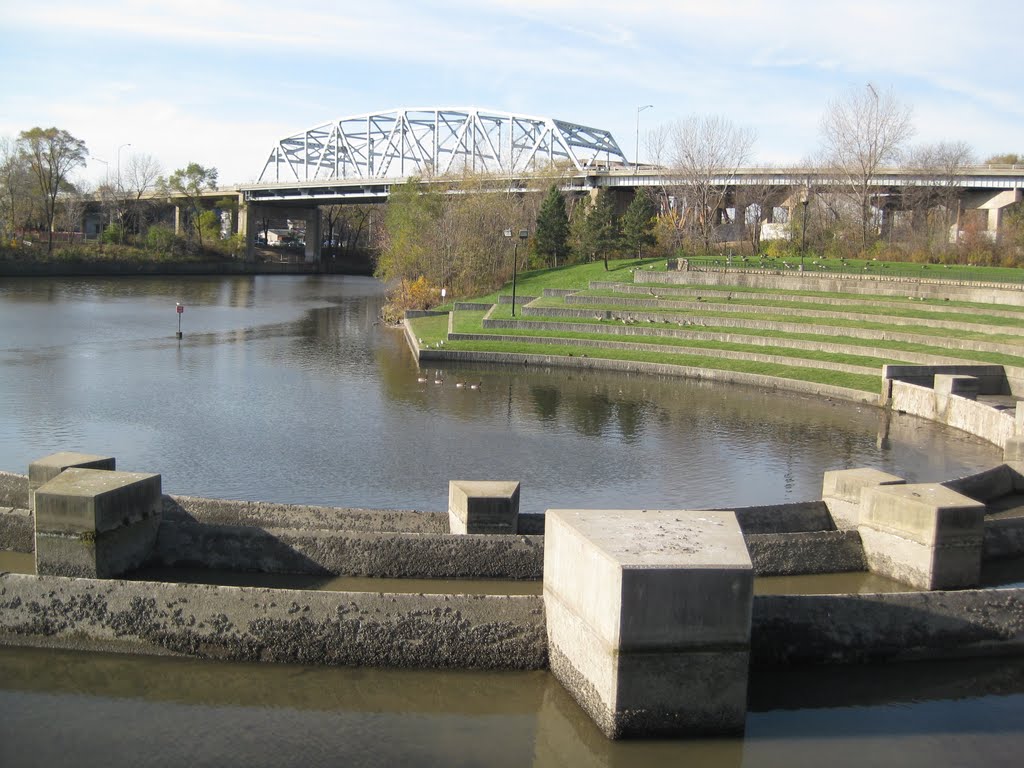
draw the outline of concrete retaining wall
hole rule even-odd
[[[890,380],[914,384],[929,388],[934,388],[935,376],[942,375],[969,376],[977,379],[979,384],[978,395],[1001,395],[1012,394],[1003,366],[995,365],[886,365],[883,369],[883,378]]]
[[[489,535],[457,536],[445,534],[382,533],[369,531],[305,530],[294,528],[265,528],[187,523],[163,523],[159,529],[156,547],[148,564],[196,567],[272,573],[294,573],[399,578],[495,578],[519,580],[538,580],[542,577],[543,543],[542,538],[513,535]]]
[[[706,286],[678,286],[662,284],[657,286],[656,292],[663,298],[667,296],[690,297],[704,296],[716,303],[728,295],[733,301],[758,300],[777,302],[798,302],[831,306],[867,306],[885,308],[911,309],[917,312],[951,314],[970,316],[978,313],[976,308],[950,306],[946,303],[931,304],[908,303],[908,295],[876,297],[866,293],[863,298],[837,297],[818,295],[773,293],[769,296],[752,291],[728,292],[734,286],[728,285],[709,291]],[[650,297],[655,288],[651,285],[595,281],[591,281],[588,287],[592,290],[611,290],[620,293]],[[1013,319],[1021,319],[1021,313],[1015,310],[986,308],[983,314]],[[570,294],[578,291],[567,291],[560,295]]]
[[[868,570],[859,534],[855,531],[819,531],[815,532],[776,534],[752,534],[744,536],[756,575],[771,576],[852,572]]]
[[[930,388],[899,381],[891,381],[890,400],[892,409],[931,420],[969,433],[1004,448],[1008,440],[1017,434],[1014,414],[1001,411],[984,404],[956,396],[940,397]]]
[[[817,368],[866,375],[877,375],[877,368],[822,361],[805,358],[743,352],[702,347],[693,347],[635,342],[568,338],[563,337],[513,336],[494,334],[466,334],[457,333],[448,335],[450,340],[483,341],[496,341],[500,342],[542,344],[604,349],[625,349],[683,355],[696,355],[791,366]]]
[[[28,476],[4,471],[0,471],[0,507],[11,507],[25,509],[29,508],[29,481]]]
[[[650,284],[677,284],[731,286],[743,286],[765,289],[902,296],[938,299],[947,298],[970,302],[1024,306],[1024,285],[935,280],[916,278],[885,277],[873,275],[816,275],[792,272],[787,273],[753,270],[708,271],[691,269],[687,271],[665,271],[637,270],[633,275],[635,283]]]
[[[25,553],[34,553],[34,539],[35,535],[33,514],[26,509],[15,509],[7,507],[0,507],[0,551],[11,551]]]
[[[870,340],[888,340],[930,345],[937,345],[936,337],[895,331],[878,331],[873,329],[841,326],[829,326],[824,323],[793,323],[735,318],[721,315],[696,317],[683,313],[659,312],[646,312],[639,310],[626,310],[578,309],[570,307],[524,307],[522,311],[524,317],[532,316],[558,318],[599,318],[638,322],[673,323],[686,328],[699,328],[703,326],[739,328],[761,331],[776,331],[805,334],[818,333]],[[993,352],[1017,356],[1021,356],[1021,347],[1016,345],[943,337],[940,345],[950,350],[960,349]],[[484,323],[485,328],[501,327]]]
[[[957,364],[961,362],[956,357],[947,357],[862,345],[823,343],[811,341],[744,334],[729,334],[671,327],[639,327],[627,325],[607,325],[596,326],[587,323],[565,322],[547,322],[524,320],[484,320],[483,327],[489,329],[507,329],[538,330],[583,333],[593,333],[598,329],[601,334],[626,337],[661,337],[723,342],[763,346],[773,346],[899,360],[909,363],[931,364],[940,363]],[[1024,381],[1024,369],[1004,368],[1008,376],[1013,370]]]
[[[854,320],[867,323],[892,322],[897,319],[902,326],[908,328],[916,327],[973,330],[980,333],[990,331],[990,325],[973,324],[968,321],[969,315],[962,321],[957,321],[932,318],[903,317],[896,315],[880,315],[865,313],[832,311],[813,309],[799,309],[766,305],[736,304],[721,302],[706,303],[699,301],[668,300],[663,298],[612,298],[599,296],[573,295],[564,298],[565,304],[599,307],[614,303],[617,313],[632,311],[636,309],[655,309],[728,314],[732,313],[776,315],[783,314],[790,317],[802,317],[825,321],[830,320]],[[1013,328],[1006,328],[1008,332],[1013,332]]]
[[[0,644],[23,645],[191,656],[234,661],[401,667],[541,669],[548,662],[542,597],[536,596],[484,596],[384,594],[302,591],[141,582],[107,581],[0,574]]]
[[[517,365],[537,365],[551,367],[569,367],[587,369],[598,369],[688,378],[734,384],[746,385],[769,391],[790,391],[872,405],[877,405],[878,395],[868,392],[798,380],[721,370],[623,360],[531,354],[483,352],[431,349],[424,349],[419,352],[420,360],[440,360]]]
[[[1024,653],[1024,589],[1003,589],[880,594],[874,595],[756,596],[753,603],[752,660],[754,664],[841,663],[977,656],[995,653]]]

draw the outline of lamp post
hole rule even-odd
[[[518,239],[514,241],[513,272],[512,297],[511,315],[515,318],[516,281],[517,282],[517,259],[518,244],[520,240],[525,241],[528,239],[529,233],[527,229],[520,229],[518,233]],[[506,238],[512,238],[514,231],[510,228],[506,228],[503,233]]]
[[[801,202],[803,209],[802,232],[801,236],[800,271],[804,271],[804,263],[805,251],[806,235],[807,215],[809,199],[809,186],[805,186],[802,191],[801,196]]]
[[[121,200],[122,192],[120,170],[120,156],[121,150],[125,147],[130,147],[131,143],[126,143],[119,146],[117,150],[117,158],[116,195],[117,209],[119,224],[119,237],[122,245],[124,241],[124,213]]]
[[[648,109],[653,108],[653,105],[649,104],[647,105],[639,106],[637,107],[636,128],[636,138],[634,160],[634,176],[638,173],[639,138],[640,113]]]

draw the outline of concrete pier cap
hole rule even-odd
[[[67,451],[63,451],[49,455],[31,462],[29,466],[29,510],[35,510],[34,496],[36,489],[56,477],[65,470],[71,468],[84,468],[113,471],[116,467],[115,457],[109,456]]]
[[[155,544],[162,513],[162,482],[159,474],[87,469],[72,467],[36,489],[35,531],[36,574],[93,578],[112,578],[140,565],[149,555]]]
[[[925,590],[961,589],[977,586],[980,580],[984,528],[985,504],[936,483],[866,487],[861,498],[859,531],[870,570]]]
[[[545,534],[544,591],[551,670],[608,737],[710,735],[742,732],[745,720],[754,570],[734,512],[666,510],[547,510]]]

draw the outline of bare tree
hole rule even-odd
[[[123,188],[122,192],[129,209],[119,208],[118,215],[121,226],[121,237],[123,242],[125,227],[125,216],[129,215],[134,222],[135,231],[143,232],[146,222],[146,211],[149,206],[149,201],[145,199],[147,195],[156,191],[163,170],[154,155],[142,153],[131,153],[121,176]]]
[[[835,173],[845,186],[846,192],[856,204],[862,246],[866,249],[872,238],[873,202],[876,192],[875,181],[883,167],[896,164],[900,159],[904,146],[913,134],[912,111],[898,100],[890,90],[881,94],[869,83],[866,88],[853,89],[844,96],[830,102],[821,123],[824,158],[831,172]]]
[[[669,157],[673,173],[679,178],[678,187],[674,190],[675,206],[682,206],[683,215],[705,251],[709,251],[720,212],[724,209],[726,195],[738,169],[748,162],[756,136],[751,129],[739,127],[723,117],[695,115],[672,125],[670,131]]]
[[[942,249],[949,246],[949,230],[956,218],[960,190],[959,179],[963,169],[973,164],[975,160],[971,147],[964,142],[941,142],[915,147],[908,152],[903,165],[920,178],[920,183],[903,188],[904,207],[912,211],[912,228],[915,236],[926,238],[925,246]]]

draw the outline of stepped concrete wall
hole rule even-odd
[[[679,284],[750,287],[763,289],[852,293],[938,299],[947,298],[980,303],[1024,306],[1024,285],[985,283],[860,275],[810,274],[806,273],[751,270],[713,271],[692,269],[684,271],[668,271],[638,270],[633,273],[635,284]]]

